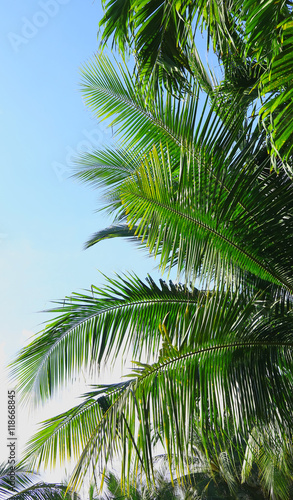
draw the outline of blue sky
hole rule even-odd
[[[111,241],[102,243],[87,251],[82,250],[84,243],[91,234],[109,224],[104,215],[95,213],[100,204],[98,192],[71,179],[71,162],[75,154],[91,146],[100,147],[111,140],[111,132],[96,121],[85,107],[79,91],[80,67],[98,50],[97,31],[102,14],[100,2],[69,0],[13,0],[7,3],[0,19],[1,35],[1,98],[0,105],[1,139],[0,254],[1,371],[2,375],[2,441],[6,439],[6,409],[7,389],[12,387],[5,377],[4,368],[31,335],[39,331],[48,316],[37,312],[50,308],[51,301],[103,282],[98,270],[110,276],[115,272],[133,270],[143,278],[154,266],[154,261],[146,257],[129,243]],[[25,435],[23,426],[19,423],[20,439]],[[4,453],[0,460],[5,460],[6,447],[0,446]]]
[[[99,147],[112,141],[111,131],[102,124],[97,123],[83,103],[79,89],[79,69],[98,49],[97,32],[102,13],[100,0],[12,0],[7,2],[0,18],[1,46],[1,93],[0,108],[1,142],[0,251],[0,309],[1,317],[0,356],[2,381],[1,390],[2,444],[6,438],[6,409],[7,389],[13,386],[6,380],[5,367],[32,334],[37,333],[48,316],[37,312],[50,308],[51,301],[104,282],[98,270],[110,276],[115,272],[135,271],[143,279],[149,271],[156,278],[158,273],[152,271],[156,263],[128,242],[111,240],[84,252],[83,245],[90,235],[110,223],[103,214],[94,212],[100,206],[99,193],[70,178],[72,157],[91,146]],[[23,442],[28,431],[20,408],[18,432]],[[6,447],[0,446],[4,453],[0,460],[5,460]]]

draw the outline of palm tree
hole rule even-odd
[[[261,486],[266,495],[281,499],[289,498],[292,470],[292,410],[293,406],[292,351],[293,342],[292,299],[293,198],[291,181],[284,170],[277,174],[271,170],[265,134],[259,131],[254,122],[244,125],[242,101],[235,97],[232,109],[219,114],[219,95],[214,106],[199,108],[200,90],[191,76],[188,91],[180,98],[159,89],[151,100],[148,88],[140,87],[121,63],[116,71],[108,59],[102,56],[94,59],[83,71],[83,93],[86,101],[99,118],[112,115],[120,142],[118,147],[82,155],[79,176],[85,182],[106,187],[106,209],[114,215],[113,226],[93,236],[89,244],[114,236],[134,238],[156,256],[163,271],[176,267],[183,284],[161,281],[160,287],[149,277],[146,284],[133,275],[108,279],[104,288],[92,287],[88,293],[72,295],[53,309],[57,316],[18,357],[14,364],[14,372],[19,378],[19,389],[24,397],[45,400],[85,364],[99,366],[129,352],[137,359],[129,380],[114,384],[93,387],[76,407],[43,423],[41,430],[28,444],[26,458],[33,467],[56,462],[57,456],[79,458],[72,480],[73,487],[77,485],[91,468],[104,475],[112,459],[118,455],[121,461],[123,482],[131,484],[131,472],[142,467],[149,485],[154,477],[154,456],[157,443],[163,446],[176,477],[191,476],[193,468],[203,454],[208,464],[219,464],[219,457],[226,457],[238,482],[249,481],[257,468]],[[201,455],[196,445],[201,442]]]
[[[224,69],[224,80],[220,86],[222,92],[229,98],[240,90],[246,106],[260,98],[261,102],[259,113],[262,125],[268,134],[267,141],[274,167],[278,169],[281,163],[292,177],[292,163],[291,156],[293,144],[292,81],[290,69],[293,64],[293,45],[292,0],[272,0],[262,1],[240,0],[208,0],[183,1],[171,0],[158,2],[151,0],[146,3],[138,0],[113,0],[104,2],[105,14],[100,23],[102,30],[102,44],[113,38],[113,44],[124,53],[129,52],[135,54],[140,78],[147,82],[152,77],[155,88],[163,84],[178,91],[182,85],[187,83],[186,74],[191,73],[197,77],[205,89],[211,91],[211,81],[207,74],[196,50],[194,33],[197,29],[206,30],[208,46],[212,45]]]
[[[266,496],[260,483],[256,471],[250,475],[250,482],[241,483],[233,472],[233,466],[230,462],[227,454],[223,453],[218,456],[218,463],[212,463],[206,462],[203,455],[201,461],[195,467],[190,476],[171,482],[168,464],[165,456],[158,456],[156,460],[155,469],[155,482],[147,486],[143,474],[139,474],[137,484],[131,484],[127,489],[123,488],[123,484],[120,477],[112,472],[107,473],[105,480],[106,486],[106,491],[101,498],[90,494],[90,499],[95,498],[110,500],[120,499],[122,498],[130,500],[154,500],[158,499],[163,500],[186,500],[203,498],[213,500],[244,498],[247,500],[265,500]],[[91,485],[91,491],[95,492],[95,486]]]
[[[9,463],[2,463],[0,466],[0,496],[1,500],[71,500],[78,500],[79,498],[77,494],[67,490],[67,486],[63,484],[55,483],[36,482],[38,478],[37,474],[18,464],[12,467]]]

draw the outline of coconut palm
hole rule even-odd
[[[63,383],[71,379],[82,365],[100,366],[130,352],[136,360],[129,380],[114,384],[92,387],[79,405],[43,423],[41,430],[28,444],[26,456],[32,466],[54,464],[58,456],[78,459],[71,483],[75,487],[91,467],[103,477],[113,458],[120,456],[123,480],[130,485],[132,472],[142,468],[148,483],[154,478],[154,457],[158,443],[163,447],[177,477],[191,476],[193,465],[199,461],[198,442],[205,460],[211,464],[219,463],[219,457],[226,457],[238,482],[248,480],[257,465],[263,491],[280,499],[288,498],[292,471],[292,411],[293,407],[292,352],[293,341],[292,294],[293,202],[291,181],[284,170],[278,175],[272,170],[264,133],[260,133],[253,121],[243,125],[242,100],[234,97],[233,110],[225,109],[219,114],[219,95],[214,107],[208,108],[208,100],[200,110],[198,84],[190,77],[188,91],[180,98],[159,89],[153,99],[149,99],[149,88],[137,87],[137,81],[121,63],[116,70],[106,57],[95,58],[83,71],[83,92],[85,100],[99,118],[111,115],[120,141],[117,148],[84,154],[80,161],[79,178],[96,186],[104,186],[106,193],[105,207],[113,216],[113,226],[93,236],[89,244],[108,237],[125,236],[135,240],[157,257],[162,272],[177,268],[178,278],[184,284],[161,281],[159,286],[149,277],[146,283],[131,275],[108,279],[104,287],[92,287],[88,293],[72,295],[54,308],[56,317],[17,358],[14,367],[22,396],[45,401]]]
[[[37,481],[39,479],[37,474],[20,465],[12,465],[8,463],[2,463],[0,466],[0,496],[1,500],[60,500],[65,499],[70,500],[79,500],[78,494],[67,491],[67,486],[60,483],[49,483]]]
[[[121,483],[121,478],[112,472],[109,473],[105,479],[107,491],[101,498],[103,500],[114,500],[123,498],[129,500],[154,500],[158,499],[163,500],[188,500],[192,498],[200,498],[203,494],[206,499],[218,498],[219,500],[223,498],[228,499],[232,498],[229,494],[229,489],[222,480],[218,477],[216,482],[207,472],[194,474],[186,481],[182,481],[179,485],[177,480],[172,483],[165,471],[156,470],[156,482],[148,486],[143,482],[143,478],[140,478],[140,483],[136,485],[131,485],[129,489],[125,490]]]
[[[259,97],[262,103],[259,112],[262,125],[268,133],[268,145],[274,166],[278,169],[280,161],[292,177],[292,162],[291,158],[293,126],[292,113],[292,81],[290,69],[293,63],[292,56],[293,31],[292,16],[292,2],[288,0],[270,0],[266,1],[236,0],[157,1],[142,2],[138,0],[113,0],[104,2],[105,14],[100,23],[102,43],[106,42],[112,37],[114,45],[124,52],[134,52],[141,79],[148,81],[151,77],[156,85],[164,84],[178,90],[186,81],[186,75],[191,72],[205,84],[205,91],[210,85],[210,80],[196,50],[194,34],[197,28],[206,29],[209,47],[211,44],[223,66],[224,72],[224,80],[220,87],[227,97],[240,90],[247,105]]]

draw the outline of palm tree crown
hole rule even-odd
[[[217,89],[205,78],[208,95],[202,107],[204,69],[198,62],[197,73],[187,63],[188,42],[196,8],[209,28],[217,51],[222,51],[224,60],[236,61],[232,48],[239,42],[241,60],[244,42],[250,36],[247,50],[255,48],[248,0],[244,9],[246,32],[240,33],[241,16],[226,20],[225,27],[212,21],[211,12],[222,21],[217,0],[209,1],[205,11],[202,2],[169,2],[170,10],[163,1],[152,15],[153,3],[128,2],[110,1],[104,20],[106,38],[112,33],[121,46],[132,36],[137,44],[137,70],[132,76],[122,61],[115,67],[105,56],[96,56],[83,70],[82,91],[86,102],[100,120],[110,116],[118,138],[117,148],[87,153],[80,157],[77,176],[85,182],[105,188],[105,209],[113,215],[113,226],[93,235],[88,246],[107,238],[127,237],[146,247],[157,258],[162,272],[177,269],[178,283],[162,281],[157,285],[150,276],[145,284],[133,274],[107,279],[105,287],[93,287],[88,293],[71,295],[55,307],[56,318],[19,355],[13,366],[23,396],[44,400],[52,396],[59,385],[71,379],[82,365],[97,366],[131,352],[136,360],[129,380],[114,384],[93,386],[79,405],[45,422],[27,446],[26,458],[34,466],[53,464],[57,458],[76,457],[78,461],[70,484],[77,486],[91,467],[105,474],[112,460],[119,455],[122,469],[122,482],[129,486],[139,468],[143,469],[148,485],[155,478],[154,453],[159,442],[169,459],[171,480],[191,477],[200,457],[215,470],[226,470],[224,477],[231,495],[236,495],[241,481],[248,483],[256,473],[264,495],[282,500],[289,497],[292,484],[293,337],[292,296],[293,202],[291,177],[287,174],[291,150],[285,140],[280,172],[272,168],[272,152],[267,150],[268,139],[273,149],[279,139],[270,138],[271,131],[248,116],[249,100],[245,92],[223,91],[224,84]],[[185,82],[179,93],[170,92],[175,72],[167,74],[166,88],[153,87],[154,79],[163,77],[169,55],[163,51],[173,34],[171,70],[175,64]],[[165,25],[160,41],[160,56],[165,58],[153,80],[145,81],[157,63],[149,54],[157,45],[156,37],[143,46],[151,21]],[[278,57],[274,54],[269,62],[264,41],[265,72],[253,76],[261,86]],[[275,14],[287,20],[289,6],[282,1],[283,8]],[[113,19],[119,3],[121,16],[114,30]],[[126,31],[124,25],[130,12],[134,12]],[[147,16],[148,21],[142,30],[140,25]],[[292,29],[285,22],[280,29]],[[237,0],[223,4],[239,5]],[[285,100],[286,88],[280,94]]]

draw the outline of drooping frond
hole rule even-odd
[[[51,483],[46,483],[40,482],[7,497],[5,497],[5,500],[53,500],[64,500],[64,498],[70,499],[75,498],[75,500],[78,500],[78,495],[66,493],[67,489],[66,485]]]
[[[149,86],[156,91],[163,85],[170,90],[179,94],[183,87],[188,88],[188,75],[192,73],[199,76],[193,63],[192,55],[196,50],[194,39],[195,27],[199,27],[206,30],[208,47],[211,41],[214,48],[218,55],[225,57],[232,52],[240,51],[243,44],[241,33],[242,24],[237,20],[238,11],[233,0],[221,1],[217,0],[175,1],[155,1],[142,2],[139,0],[111,0],[104,3],[105,14],[100,23],[102,44],[108,43],[109,37],[113,36],[113,43],[124,54],[131,52],[135,55],[137,71],[140,85]]]
[[[116,225],[112,225],[108,228],[101,230],[94,234],[92,236],[85,244],[85,248],[89,248],[99,242],[109,239],[120,237],[126,238],[130,238],[136,242],[137,242],[137,237],[135,237],[136,228],[130,229],[127,224],[118,224]]]
[[[235,5],[238,10],[237,14],[245,27],[245,54],[252,62],[261,76],[257,84],[257,88],[262,100],[263,105],[260,111],[260,116],[262,124],[269,135],[268,145],[273,165],[277,171],[281,163],[292,180],[292,142],[293,132],[292,109],[292,95],[293,91],[291,74],[292,62],[293,34],[292,11],[292,3],[287,0],[278,1],[270,0],[261,3],[249,0],[242,1],[238,0]]]
[[[144,350],[148,357],[153,356],[160,344],[159,326],[168,314],[173,336],[184,320],[185,311],[187,307],[192,311],[202,293],[194,288],[189,290],[186,286],[174,285],[171,281],[169,286],[162,280],[159,288],[150,277],[146,285],[134,275],[126,277],[107,280],[107,285],[103,288],[92,287],[91,292],[87,294],[75,294],[68,298],[52,311],[59,315],[36,338],[31,344],[22,350],[13,365],[13,371],[19,382],[19,389],[23,394],[31,397],[37,401],[43,400],[50,396],[59,385],[69,380],[84,365],[96,367],[110,359],[115,359],[119,353],[125,355],[131,349],[136,357]]]
[[[177,2],[153,1],[145,2],[117,0],[110,0],[105,6],[106,12],[99,25],[103,27],[102,38],[102,44],[106,43],[110,36],[113,36],[113,42],[123,53],[127,53],[132,48],[135,52],[140,84],[146,87],[152,82],[152,86],[157,89],[164,84],[166,88],[179,90],[184,84],[186,80],[186,72],[189,68],[185,47],[188,41],[191,41],[191,33],[192,9],[187,2]],[[134,46],[131,45],[134,40]]]
[[[293,405],[292,353],[293,343],[291,317],[283,321],[267,322],[257,316],[253,319],[250,306],[241,309],[240,302],[229,305],[225,296],[215,294],[205,305],[203,314],[213,327],[206,330],[206,335],[202,333],[203,317],[194,315],[191,319],[193,345],[178,347],[169,343],[161,352],[158,362],[151,365],[138,363],[132,375],[137,377],[113,400],[110,386],[103,386],[110,403],[83,450],[73,477],[73,485],[81,479],[94,457],[102,471],[119,443],[123,474],[127,475],[132,456],[134,463],[143,464],[146,475],[152,476],[154,449],[153,438],[154,432],[159,434],[170,462],[175,463],[178,475],[185,474],[197,443],[198,435],[206,445],[205,452],[209,460],[215,460],[219,453],[226,450],[226,440],[234,440],[239,450],[246,443],[255,426],[265,442],[262,452],[270,457],[271,439],[276,447],[281,445],[281,440],[291,440],[290,422]],[[237,309],[241,319],[238,324],[236,317],[234,324],[223,321]],[[218,313],[222,310],[223,317]]]
[[[109,403],[110,399],[103,396],[105,392],[104,387],[101,390],[95,389],[94,393],[87,394],[82,403],[56,416],[41,423],[38,433],[30,439],[24,453],[24,461],[32,467],[38,469],[41,465],[45,467],[51,466],[62,465],[65,460],[78,459],[89,439],[93,434],[98,423],[102,419],[105,412],[109,407],[104,405]],[[129,381],[111,386],[111,391],[114,401],[116,392],[122,392],[129,385]]]
[[[293,63],[293,20],[290,18],[285,20],[281,25],[282,31],[281,35],[282,45],[282,50],[272,60],[270,69],[263,77],[261,81],[261,93],[265,101],[261,111],[261,117],[267,130],[270,134],[272,147],[272,157],[280,158],[291,178],[293,175],[292,158],[293,150],[293,121],[292,117],[293,107],[293,88],[291,74],[291,70]]]
[[[293,454],[292,453],[292,441],[282,433],[282,429],[276,426],[273,430],[269,425],[269,429],[264,428],[260,431],[256,426],[253,430],[248,441],[242,465],[242,471],[241,473],[242,483],[248,482],[252,474],[253,467],[257,465],[259,482],[267,496],[273,496],[279,500],[291,498],[293,490],[292,467]],[[272,439],[272,429],[273,435],[277,435],[278,439]],[[270,453],[265,452],[269,445]]]
[[[226,443],[231,439],[243,454],[250,435],[256,427],[264,442],[262,450],[269,458],[272,439],[276,447],[280,445],[280,440],[290,439],[290,417],[293,407],[292,313],[280,319],[278,315],[268,318],[263,312],[261,296],[248,299],[245,294],[226,292],[210,292],[201,296],[192,308],[192,300],[185,310],[184,320],[174,332],[174,321],[167,316],[159,327],[162,340],[156,363],[150,364],[136,362],[129,382],[94,387],[86,396],[82,404],[55,418],[45,422],[39,434],[33,438],[27,452],[35,464],[55,462],[61,449],[61,458],[71,455],[79,455],[79,461],[71,482],[75,487],[94,462],[99,471],[104,472],[112,459],[119,453],[124,477],[129,479],[130,467],[134,464],[142,468],[149,479],[153,476],[154,445],[159,438],[168,456],[170,463],[174,464],[179,476],[192,470],[190,463],[200,439],[207,459],[217,461],[218,454],[227,452]]]
[[[1,497],[4,496],[10,495],[12,490],[16,488],[21,489],[27,488],[28,486],[32,485],[36,476],[34,473],[27,471],[29,470],[18,465],[15,466],[14,474],[10,474],[14,467],[7,463],[0,463],[0,491]],[[14,483],[14,486],[12,483],[12,479]]]
[[[291,103],[292,89],[290,73],[292,55],[292,6],[289,0],[280,1],[270,0],[260,3],[254,0],[198,0],[194,2],[149,2],[113,0],[104,4],[105,15],[101,22],[103,43],[107,41],[110,35],[114,36],[114,42],[124,54],[133,51],[136,55],[136,70],[139,76],[140,85],[146,86],[152,80],[153,97],[163,85],[178,92],[189,87],[188,75],[192,74],[201,83],[205,80],[205,89],[212,96],[211,86],[197,61],[194,32],[194,25],[206,31],[208,48],[211,43],[215,52],[223,64],[225,72],[221,88],[228,100],[230,93],[238,89],[243,93],[243,112],[247,110],[249,103],[256,100],[258,94],[263,96],[264,104],[260,112],[262,124],[270,136],[268,143],[274,168],[279,169],[279,161],[292,178],[292,107]]]

